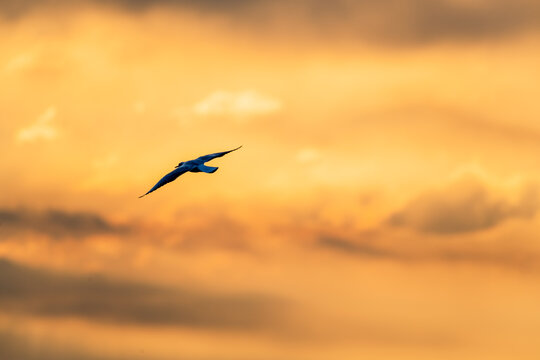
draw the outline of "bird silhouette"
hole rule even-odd
[[[174,170],[164,176],[146,193],[138,197],[141,198],[156,190],[164,185],[173,181],[181,175],[187,172],[198,172],[213,173],[218,170],[218,167],[205,166],[205,163],[214,159],[225,155],[242,147],[241,146],[232,150],[205,155],[193,160],[190,160],[185,162],[181,162],[176,166]]]

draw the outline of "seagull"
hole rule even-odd
[[[163,186],[168,183],[173,181],[181,175],[187,172],[198,172],[213,173],[218,170],[218,167],[205,166],[205,163],[219,157],[221,157],[233,151],[240,149],[243,146],[241,146],[232,150],[205,155],[193,160],[190,160],[185,162],[181,162],[176,166],[174,170],[162,177],[148,192],[138,197],[141,198],[145,196]]]

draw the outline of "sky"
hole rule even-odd
[[[538,240],[540,197],[540,67],[540,3],[532,0],[383,0],[379,1],[115,0],[0,1],[0,169],[0,359],[111,360],[376,359],[538,359],[537,335],[540,330],[540,244]],[[241,149],[207,164],[220,168],[215,174],[187,174],[142,199],[138,198],[180,162],[243,145]]]

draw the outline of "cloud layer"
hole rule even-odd
[[[62,210],[47,210],[42,212],[22,209],[0,209],[0,233],[9,234],[17,234],[25,232],[31,232],[45,235],[52,238],[73,237],[82,237],[103,234],[118,234],[129,230],[126,226],[113,224],[104,218],[97,214],[88,212],[70,212]]]
[[[363,243],[359,243],[342,238],[325,236],[327,237],[322,237],[317,241],[316,245],[320,247],[334,250],[346,253],[374,258],[390,258],[399,259],[403,257],[403,256],[395,252],[393,252],[371,245]]]
[[[469,232],[491,228],[511,218],[531,218],[538,211],[538,200],[537,193],[535,188],[526,189],[518,201],[513,202],[491,190],[477,179],[470,178],[459,181],[440,191],[427,192],[412,201],[403,209],[395,213],[389,218],[388,223],[394,226],[407,226],[423,232],[441,234],[449,234]]]
[[[275,298],[254,294],[233,294],[225,295],[210,293],[195,289],[173,289],[138,283],[121,281],[99,276],[77,276],[55,273],[23,266],[0,259],[0,307],[3,312],[53,317],[75,316],[93,321],[145,325],[170,326],[231,330],[269,330],[279,323],[287,308],[286,302]]]
[[[6,331],[0,329],[0,358],[5,359],[30,360],[112,360],[111,357],[87,354],[85,351],[70,349],[66,349],[56,344],[52,344],[49,342],[43,342],[37,341],[29,336],[25,336],[14,332]],[[114,357],[115,360],[128,359],[124,357]]]
[[[527,31],[538,31],[540,27],[540,6],[537,1],[529,0],[506,1],[502,0],[486,1],[428,0],[384,0],[375,2],[364,0],[360,1],[342,0],[329,2],[322,0],[308,0],[278,3],[267,0],[257,0],[253,1],[239,0],[218,1],[214,0],[193,1],[189,0],[144,0],[130,1],[124,0],[104,1],[100,0],[56,1],[40,1],[34,0],[16,1],[2,0],[0,4],[0,10],[5,18],[17,18],[31,11],[55,10],[61,8],[77,8],[83,6],[110,6],[125,12],[135,14],[159,7],[166,7],[170,10],[191,11],[206,15],[219,14],[228,18],[232,23],[247,26],[251,31],[259,29],[272,30],[286,29],[288,34],[302,33],[323,38],[327,36],[362,40],[371,42],[392,44],[418,44],[444,40],[467,41],[501,37]]]

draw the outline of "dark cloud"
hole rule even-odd
[[[511,218],[530,218],[538,211],[538,196],[535,188],[526,189],[518,201],[512,202],[491,191],[478,180],[473,178],[461,180],[445,189],[424,194],[412,201],[402,210],[393,214],[388,220],[388,225],[410,227],[426,233],[445,234],[463,233],[491,228]]]
[[[0,359],[27,360],[112,360],[111,358],[102,356],[88,354],[84,351],[80,351],[73,349],[66,349],[62,347],[53,345],[49,342],[41,342],[28,336],[5,330],[0,330]],[[115,357],[116,360],[127,359],[123,358]]]
[[[0,0],[0,10],[5,18],[16,18],[34,10],[55,10],[61,8],[76,8],[82,6],[106,6],[133,13],[138,13],[157,7],[164,7],[180,11],[194,11],[204,15],[216,14],[230,19],[232,24],[248,27],[251,31],[260,29],[267,33],[275,30],[288,35],[307,34],[322,39],[358,40],[386,44],[420,44],[444,40],[467,41],[501,37],[531,30],[538,31],[540,27],[540,2],[533,0],[516,0],[512,1],[500,0],[478,1],[434,0],[382,0],[378,1],[358,0],[339,0],[335,1],[317,0],[304,0],[292,2],[277,2],[269,0],[133,0],[55,0],[21,0],[17,1]]]
[[[477,249],[467,251],[449,250],[438,253],[436,257],[438,260],[450,263],[468,263],[492,265],[501,265],[516,270],[525,271],[538,270],[538,256],[537,252],[529,252],[525,250],[520,251],[512,250],[498,251],[488,250],[482,251]]]
[[[61,9],[66,9],[71,10],[83,8],[86,6],[96,6],[106,7],[133,13],[140,13],[158,7],[167,7],[174,10],[194,10],[202,12],[237,14],[250,8],[265,3],[265,1],[257,0],[199,0],[201,1],[193,0],[20,0],[16,1],[6,0],[0,0],[0,9],[2,14],[5,19],[16,19],[34,11],[57,11]]]
[[[335,237],[321,237],[317,242],[317,246],[351,254],[362,255],[367,257],[382,258],[394,258],[401,257],[397,253],[382,249],[371,245],[354,242],[346,239]]]
[[[233,12],[248,8],[251,6],[256,6],[266,1],[262,0],[117,0],[113,1],[105,0],[95,0],[92,2],[103,4],[114,4],[123,8],[134,11],[150,9],[150,8],[158,6],[173,6],[183,8],[194,8],[208,11]]]
[[[42,235],[50,240],[79,239],[99,235],[111,235],[118,239],[125,239],[129,237],[130,241],[149,241],[153,244],[163,244],[183,251],[190,250],[194,251],[212,249],[222,249],[234,251],[250,252],[254,250],[250,245],[248,239],[248,230],[245,224],[226,215],[206,211],[198,212],[194,214],[182,213],[173,224],[161,225],[151,225],[131,220],[121,223],[115,223],[98,214],[86,211],[72,212],[58,209],[41,211],[22,208],[18,209],[0,209],[0,239],[17,239],[21,235]]]
[[[171,356],[160,356],[144,350],[144,344],[133,343],[130,348],[119,351],[115,351],[116,355],[105,355],[101,353],[107,351],[107,347],[98,347],[90,349],[86,346],[67,344],[59,340],[55,337],[44,335],[40,335],[36,336],[34,331],[25,331],[25,326],[17,326],[17,330],[13,330],[8,328],[4,329],[0,328],[0,359],[5,360],[147,360],[170,360]],[[230,356],[219,354],[219,349],[215,349],[215,353],[220,355],[209,356],[204,354],[198,355],[175,356],[174,359],[179,360],[232,360]],[[250,360],[269,359],[269,357],[262,355],[259,357],[246,357],[241,355],[233,357],[236,360]],[[281,358],[271,357],[276,360]],[[183,342],[179,342],[180,347]]]
[[[97,214],[88,212],[71,212],[60,210],[48,210],[40,212],[23,209],[0,209],[0,234],[16,234],[26,232],[32,232],[46,235],[53,238],[72,237],[82,237],[101,234],[116,234],[124,232],[128,230],[126,226],[113,224],[104,218]]]
[[[382,2],[376,2],[374,10],[382,20],[372,30],[377,29],[374,35],[393,42],[408,43],[425,43],[440,40],[475,40],[508,35],[540,26],[540,5],[536,2],[525,0],[512,1],[496,0],[473,3],[473,2],[442,0],[412,0],[407,1],[393,0],[387,0]],[[365,31],[366,35],[371,32]]]
[[[363,243],[357,240],[333,237],[322,237],[314,244],[321,249],[374,260],[388,260],[411,264],[434,263],[459,264],[471,264],[485,266],[498,266],[519,271],[538,271],[538,259],[540,254],[535,250],[512,248],[494,248],[490,242],[488,247],[484,244],[471,244],[467,246],[459,245],[454,247],[442,246],[431,246],[425,243],[421,249],[403,248],[399,246],[386,244],[385,246]],[[388,236],[381,232],[379,241]]]
[[[196,289],[174,289],[116,280],[99,276],[75,276],[50,272],[31,268],[0,259],[0,308],[2,312],[54,317],[74,316],[94,321],[144,325],[171,326],[232,330],[266,331],[274,329],[284,318],[288,305],[285,301],[267,296],[252,294],[215,294]]]

